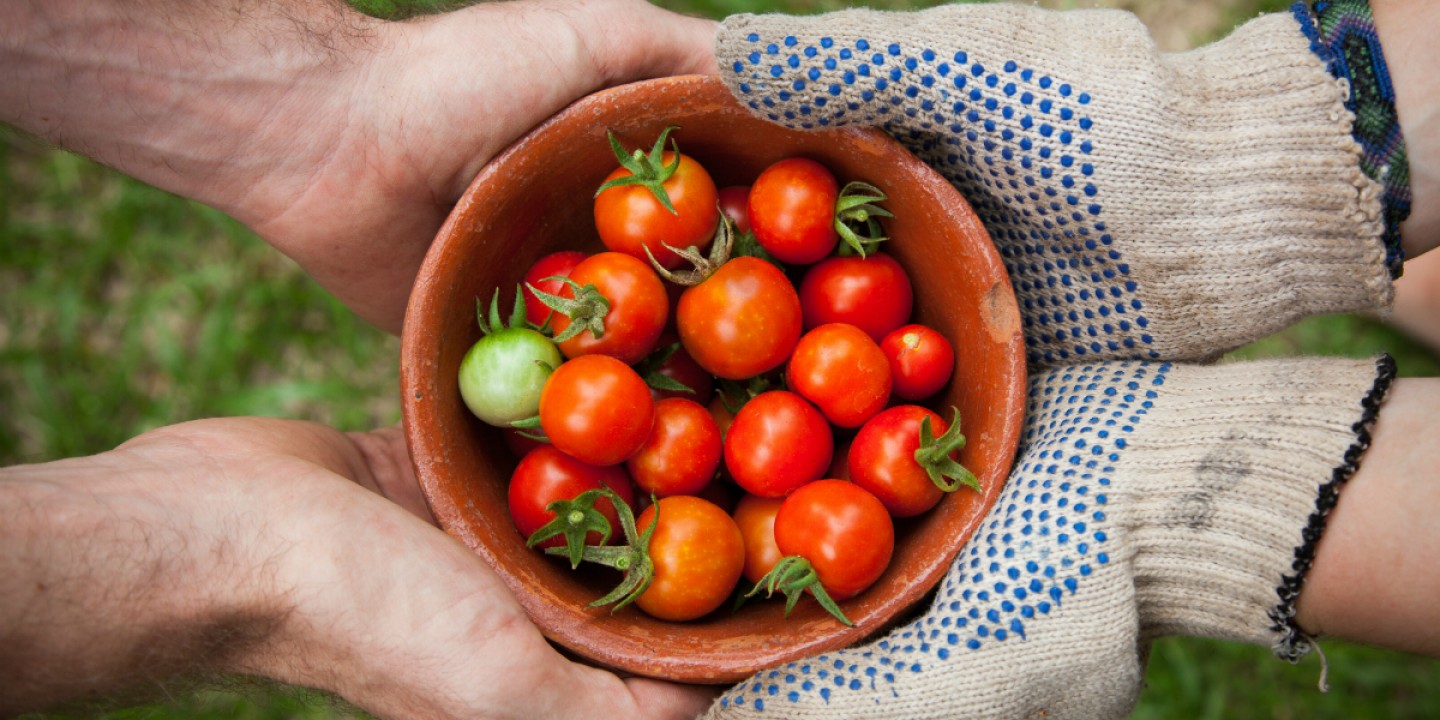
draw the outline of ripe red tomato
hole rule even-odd
[[[823,415],[799,395],[788,391],[769,391],[749,400],[736,415],[726,437],[724,452],[726,468],[737,484],[752,494],[768,497],[784,496],[801,485],[821,477],[830,464],[833,453],[833,434]]]
[[[952,346],[944,336],[935,330],[926,326],[913,324],[901,327],[887,335],[881,342],[880,347],[886,356],[892,371],[893,391],[896,396],[906,401],[918,401],[934,395],[949,381],[955,366],[955,355]]]
[[[508,505],[511,516],[522,537],[527,538],[556,516],[546,506],[557,500],[570,500],[588,490],[608,487],[628,504],[633,504],[634,494],[633,485],[623,469],[617,466],[596,466],[585,463],[551,446],[543,445],[530,452],[520,461],[512,475],[508,489]],[[611,524],[611,542],[623,539],[616,509],[609,500],[601,498],[594,505]],[[564,536],[555,536],[537,544],[540,548],[565,546]],[[599,544],[600,534],[592,531],[586,534],[586,544]]]
[[[750,188],[746,186],[729,186],[718,189],[718,201],[721,212],[730,219],[738,233],[743,234],[751,231],[748,212],[748,203]]]
[[[743,570],[745,556],[744,541],[733,519],[715,504],[693,496],[675,496],[660,499],[637,518],[636,525],[641,532],[649,526],[658,510],[659,518],[650,541],[649,553],[654,566],[653,580],[648,588],[635,602],[646,613],[663,620],[684,621],[701,617],[721,606],[730,596]]]
[[[883,504],[871,493],[852,483],[831,478],[806,484],[793,492],[784,500],[775,518],[774,531],[777,546],[784,555],[799,555],[810,562],[825,590],[837,601],[853,597],[872,585],[885,571],[893,554],[894,538],[893,523]]]
[[[661,497],[698,494],[713,480],[722,456],[722,442],[719,429],[707,408],[691,400],[680,398],[667,398],[655,403],[653,424],[648,441],[625,462],[632,478],[642,491]]]
[[[781,270],[769,262],[751,257],[733,258],[699,284],[689,288],[681,297],[677,311],[677,329],[684,347],[700,366],[716,376],[731,379],[747,379],[780,366],[789,356],[800,336],[801,328],[800,302],[793,286]]]
[[[565,362],[552,373],[541,394],[539,417],[542,429],[555,447],[579,459],[594,465],[615,465],[637,452],[649,437],[653,416],[653,403],[647,386],[634,370],[618,359],[605,355],[586,355]]]
[[[775,565],[783,556],[776,543],[774,533],[775,517],[783,498],[764,498],[746,493],[736,505],[732,515],[744,538],[745,554],[744,577],[751,583],[758,583]]]
[[[795,264],[809,264],[819,261],[833,251],[840,237],[834,227],[839,188],[835,175],[819,163],[806,158],[792,157],[777,162],[763,170],[751,186],[748,205],[748,213],[752,229],[760,245],[780,261]]]
[[[913,288],[907,273],[893,257],[882,253],[873,253],[864,258],[853,256],[828,258],[811,267],[802,278],[799,289],[806,329],[833,322],[843,322],[857,326],[866,332],[878,343],[889,333],[907,322],[913,307]]]
[[[669,310],[664,283],[647,263],[622,253],[602,252],[587,258],[575,266],[568,277],[582,287],[592,284],[611,305],[603,318],[603,333],[599,335],[588,329],[571,338],[556,344],[568,359],[591,354],[611,355],[630,365],[638,362],[653,350],[665,326]],[[574,320],[557,312],[552,321],[556,337],[560,337]],[[558,293],[562,298],[575,299],[575,289],[567,285]]]
[[[538,299],[530,289],[530,285],[550,294],[558,294],[564,285],[562,280],[544,280],[550,277],[567,277],[577,264],[585,259],[586,253],[578,251],[560,251],[544,256],[525,273],[524,280],[525,288],[524,293],[527,320],[535,326],[541,326],[552,311]]]
[[[666,209],[648,188],[636,185],[610,187],[599,193],[594,202],[594,215],[597,231],[606,248],[629,255],[647,262],[646,247],[661,265],[669,269],[679,268],[685,261],[663,246],[667,244],[682,249],[693,245],[703,251],[711,242],[719,217],[717,189],[708,172],[694,159],[681,153],[679,168],[662,184],[676,212]],[[631,171],[622,167],[614,170],[605,182],[632,175]],[[674,159],[674,152],[664,152],[661,163],[668,166]]]
[[[830,422],[840,427],[858,427],[884,408],[890,397],[891,383],[889,363],[877,344],[863,330],[840,322],[820,326],[806,333],[798,343],[787,367],[787,381],[790,388],[816,405]]]
[[[927,511],[936,505],[944,495],[914,457],[920,445],[920,426],[925,417],[930,418],[932,431],[937,438],[948,430],[948,423],[937,413],[915,405],[903,405],[890,408],[872,418],[857,434],[849,450],[848,461],[851,481],[873,493],[894,517],[911,517]]]

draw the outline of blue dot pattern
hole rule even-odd
[[[1076,82],[1058,78],[1013,60],[983,62],[966,51],[823,37],[808,42],[789,35],[775,43],[751,32],[731,69],[742,102],[774,122],[805,129],[857,125],[882,127],[951,181],[968,199],[989,230],[1008,269],[1024,315],[1029,362],[1040,365],[1114,358],[1157,359],[1150,327],[1136,281],[1106,225],[1102,175],[1094,162],[1096,123],[1089,113],[1095,98]]]
[[[1108,520],[1112,478],[1131,437],[1157,399],[1171,365],[1136,362],[1057,368],[1032,383],[1021,460],[994,508],[942,582],[930,611],[874,644],[799,661],[761,673],[735,688],[720,700],[722,707],[770,709],[784,716],[787,702],[829,702],[841,693],[858,693],[877,702],[903,693],[905,678],[934,669],[942,672],[946,661],[963,662],[967,653],[1002,651],[1006,643],[1023,642],[1031,629],[1081,591],[1087,580],[1111,563],[1117,529]]]

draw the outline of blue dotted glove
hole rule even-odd
[[[1208,359],[1310,314],[1375,308],[1389,303],[1396,253],[1388,250],[1382,183],[1365,174],[1344,81],[1333,75],[1306,12],[1262,17],[1215,45],[1180,55],[1159,54],[1138,20],[1112,11],[1054,13],[1021,6],[957,4],[919,13],[840,12],[816,17],[738,16],[726,20],[715,45],[722,71],[736,97],[761,116],[793,127],[881,126],[956,185],[984,220],[1009,270],[1022,310],[1031,365],[1047,369],[1033,377],[1025,443],[1005,491],[919,618],[868,644],[765,671],[728,691],[710,711],[713,717],[1123,717],[1134,704],[1150,640],[1166,634],[1191,634],[1271,644],[1282,657],[1297,658],[1309,645],[1292,621],[1294,603],[1329,508],[1368,443],[1368,430],[1394,370],[1389,361],[1305,360],[1208,367],[1160,362]]]
[[[960,188],[985,223],[1007,265],[1022,309],[1031,362],[1046,365],[1123,358],[1176,360],[1208,359],[1310,314],[1353,311],[1388,305],[1391,295],[1379,185],[1362,171],[1344,84],[1332,76],[1296,18],[1286,14],[1258,18],[1216,44],[1184,55],[1159,53],[1135,17],[1116,11],[1051,12],[1023,6],[958,4],[918,13],[848,11],[815,17],[737,16],[726,21],[716,41],[720,67],[735,95],[757,113],[784,125],[812,128],[867,124],[884,128]]]
[[[946,576],[926,614],[871,643],[764,671],[727,692],[711,710],[710,717],[1117,718],[1127,715],[1139,692],[1147,646],[1157,635],[1188,634],[1273,644],[1281,655],[1298,657],[1307,642],[1291,623],[1294,600],[1335,494],[1368,443],[1368,429],[1394,370],[1389,359],[1378,360],[1306,360],[1206,366],[1119,362],[1051,369],[1032,380],[1024,453],[997,504]]]

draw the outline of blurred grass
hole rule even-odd
[[[99,452],[148,429],[186,419],[237,413],[297,417],[357,430],[398,421],[397,341],[359,320],[246,229],[218,212],[143,185],[76,156],[47,148],[0,127],[0,460],[0,466]],[[1295,667],[1274,660],[1266,649],[1213,641],[1173,638],[1156,643],[1136,718],[1440,718],[1440,674],[1432,660],[1340,643],[1326,643],[1332,692],[1318,693],[1319,663],[1313,656]],[[364,717],[320,692],[262,685],[258,688],[179,691],[166,701],[83,715],[130,719],[202,718],[260,720]],[[1317,317],[1231,354],[1237,359],[1308,354],[1367,356],[1384,350],[1396,356],[1402,376],[1440,375],[1440,359],[1392,329],[1368,317]],[[837,0],[669,0],[660,4],[688,13],[717,17],[736,12],[819,12],[856,4]],[[1212,26],[1186,37],[1203,43],[1260,11],[1283,10],[1284,0],[1232,0],[1213,4]],[[452,0],[353,0],[363,10],[386,18],[460,5]],[[1145,14],[1170,0],[1117,0],[1109,3]],[[937,2],[871,2],[876,7],[917,8]],[[1048,6],[1069,7],[1084,3],[1050,0]]]

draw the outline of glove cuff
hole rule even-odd
[[[1370,443],[1370,428],[1394,375],[1394,362],[1387,356],[1372,360],[1313,359],[1252,363],[1243,375],[1226,366],[1196,368],[1170,378],[1176,384],[1162,412],[1154,412],[1132,439],[1136,457],[1145,445],[1146,466],[1126,499],[1135,551],[1133,564],[1144,637],[1178,634],[1216,637],[1271,645],[1277,655],[1293,662],[1310,650],[1310,640],[1294,622],[1294,608],[1330,512]]]

